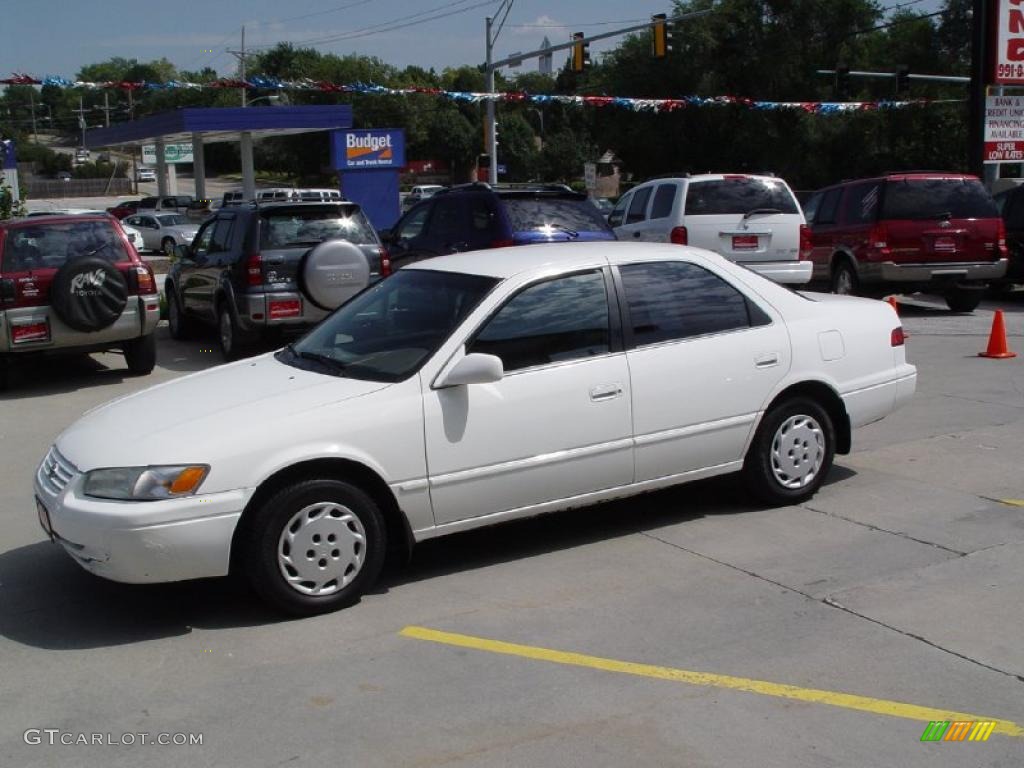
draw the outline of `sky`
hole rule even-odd
[[[399,67],[414,65],[434,69],[484,62],[484,19],[496,11],[501,0],[294,0],[286,4],[279,0],[146,2],[111,0],[0,0],[0,73],[23,73],[40,77],[52,75],[74,78],[81,67],[117,56],[144,61],[166,57],[180,69],[194,71],[208,65],[223,75],[234,73],[235,59],[226,50],[240,48],[242,25],[246,27],[246,48],[266,48],[285,40],[326,53],[372,55]],[[496,58],[539,48],[545,35],[554,43],[566,42],[575,30],[593,34],[648,21],[652,14],[672,11],[670,0],[633,0],[629,3],[600,0],[515,0],[495,47]],[[592,55],[615,46],[616,39],[590,45]],[[536,60],[524,63],[522,71],[536,70]],[[568,54],[560,53],[555,58],[556,69]]]

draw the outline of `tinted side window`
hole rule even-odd
[[[610,351],[609,313],[604,277],[600,271],[595,271],[563,277],[529,286],[509,300],[486,324],[471,343],[468,351],[492,354],[501,358],[506,372],[514,370],[604,354]]]
[[[814,223],[817,213],[822,201],[823,193],[815,193],[804,203],[803,207],[805,218],[808,223]]]
[[[836,188],[826,192],[823,197],[814,221],[815,224],[832,224],[836,223],[836,217],[839,201],[842,195],[843,188]]]
[[[200,229],[194,241],[194,250],[196,253],[203,252],[210,252],[214,231],[218,221],[214,220],[207,223]]]
[[[746,298],[734,288],[719,277],[699,266],[682,262],[655,263],[627,265],[620,267],[635,345],[640,346],[748,327],[752,324]]]
[[[222,252],[229,251],[231,242],[231,231],[234,223],[233,219],[220,219],[216,221],[209,247],[209,252]]]
[[[651,219],[665,218],[671,215],[675,201],[677,192],[677,185],[670,183],[658,185],[655,193],[650,215]]]
[[[462,229],[462,202],[456,198],[449,197],[437,201],[434,206],[434,210],[429,223],[429,233],[431,237],[443,239],[457,238]]]
[[[397,240],[410,240],[419,236],[423,231],[426,220],[431,208],[431,205],[423,205],[410,212],[400,223],[396,228],[394,235]]]
[[[626,210],[632,199],[632,194],[626,194],[619,199],[613,208],[609,215],[608,221],[610,226],[615,227],[619,226],[623,224]]]
[[[629,209],[626,222],[628,224],[644,221],[646,208],[652,191],[652,187],[647,187],[636,191]]]
[[[877,181],[852,185],[848,187],[843,206],[843,223],[855,225],[870,223],[876,220],[879,206],[880,185]]]

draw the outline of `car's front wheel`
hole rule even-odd
[[[168,326],[171,338],[177,340],[184,340],[189,338],[192,334],[194,330],[191,318],[185,315],[178,298],[173,287],[169,285],[166,294]]]
[[[253,512],[243,532],[241,564],[254,590],[265,600],[280,610],[297,615],[312,615],[335,610],[353,604],[376,580],[383,565],[386,551],[386,527],[380,509],[373,499],[358,487],[342,481],[320,478],[295,483],[275,493]]]
[[[795,397],[777,404],[765,416],[759,426],[744,462],[743,475],[749,490],[762,501],[774,506],[793,504],[807,500],[816,493],[832,465],[835,448],[835,428],[826,410],[817,401],[804,397]]]
[[[161,249],[167,258],[173,258],[175,254],[175,242],[173,238],[167,237],[162,240]]]
[[[134,375],[148,375],[154,369],[156,361],[156,340],[155,333],[151,333],[145,336],[124,343],[123,350],[129,371]]]

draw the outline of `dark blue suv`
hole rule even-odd
[[[525,244],[549,242],[616,240],[615,236],[600,211],[586,195],[573,192],[564,185],[493,186],[485,183],[472,183],[441,191],[410,209],[391,229],[380,232],[395,268],[422,259],[456,252]]]

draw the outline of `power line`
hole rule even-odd
[[[570,24],[566,23],[524,24],[518,24],[508,25],[512,28],[574,28],[572,29],[589,27],[606,26],[617,24],[639,23],[644,21],[644,19],[623,19],[597,22]],[[920,2],[924,0],[913,0],[916,2]]]

